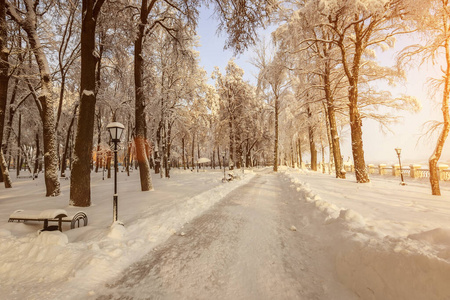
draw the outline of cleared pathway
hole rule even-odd
[[[312,219],[316,213],[311,206],[298,199],[302,194],[293,192],[289,182],[281,174],[258,174],[247,184],[235,190],[212,208],[184,226],[183,231],[173,236],[123,273],[123,277],[108,285],[98,299],[243,299],[358,299],[337,281],[334,271],[334,258],[329,253],[332,246],[332,237],[324,245],[323,235],[327,234],[322,218]]]

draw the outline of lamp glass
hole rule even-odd
[[[395,148],[395,150],[398,156],[399,155],[401,154],[401,150],[403,149],[400,148]]]
[[[107,128],[110,134],[112,142],[113,141],[119,141],[123,132],[124,128],[124,125],[118,122],[113,122],[109,124],[108,123]]]

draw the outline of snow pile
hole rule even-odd
[[[336,271],[341,282],[356,293],[362,299],[450,299],[450,232],[448,219],[449,203],[442,203],[445,199],[439,198],[440,202],[429,203],[437,200],[430,195],[426,186],[419,192],[418,186],[411,185],[399,190],[398,182],[391,182],[385,179],[375,180],[366,185],[331,178],[327,175],[315,173],[297,173],[289,172],[285,175],[290,179],[297,192],[301,194],[300,201],[305,201],[315,206],[322,215],[323,223],[329,227],[330,235],[335,235],[333,249],[336,259]],[[400,216],[409,220],[407,222],[401,222]],[[426,226],[438,226],[426,231]],[[428,216],[434,222],[426,222]],[[404,216],[398,213],[404,209]]]
[[[63,193],[61,197],[51,199],[37,196],[41,191],[44,182],[37,183],[29,181],[18,182],[12,190],[1,190],[0,197],[3,208],[0,214],[0,260],[0,294],[7,299],[71,299],[95,297],[95,286],[103,285],[110,279],[118,275],[126,267],[181,230],[185,224],[212,206],[234,189],[248,182],[255,175],[250,173],[239,175],[242,179],[224,183],[220,182],[224,173],[216,172],[175,172],[170,180],[165,179],[155,180],[155,192],[139,192],[139,175],[136,171],[130,178],[120,173],[119,186],[119,219],[123,222],[116,222],[111,225],[111,211],[112,187],[111,182],[101,180],[101,174],[93,174],[93,206],[83,209],[89,217],[89,225],[71,230],[64,226],[62,233],[58,231],[37,233],[42,227],[42,222],[10,223],[6,222],[10,214],[18,208],[42,210],[53,208],[66,209],[69,214],[79,209],[68,206],[68,182],[62,181]]]

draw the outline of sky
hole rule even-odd
[[[399,118],[398,123],[390,127],[392,132],[383,132],[375,121],[367,120],[363,121],[363,135],[366,164],[372,163],[376,164],[383,163],[391,164],[398,163],[398,158],[394,149],[398,147],[402,148],[401,160],[403,164],[418,163],[426,165],[435,147],[437,136],[430,138],[422,137],[426,131],[424,125],[427,121],[434,120],[442,121],[442,116],[439,104],[429,98],[426,83],[427,77],[438,75],[438,68],[430,66],[423,66],[419,68],[413,68],[408,71],[408,79],[406,84],[399,84],[397,88],[393,89],[393,93],[403,93],[417,97],[422,105],[422,109],[419,113],[399,112]],[[223,49],[226,37],[223,33],[219,35],[216,31],[218,22],[212,17],[212,11],[204,8],[201,11],[198,29],[201,47],[198,48],[201,60],[200,64],[210,75],[216,65],[223,71],[231,58],[235,57],[232,51]],[[257,69],[250,62],[252,54],[251,49],[236,57],[236,62],[245,72],[244,79],[256,84]],[[341,148],[345,160],[352,157],[349,127],[343,129],[341,139],[342,143]],[[394,50],[384,53],[379,56],[386,64],[392,63],[394,54],[401,49],[405,42],[400,41]],[[450,141],[447,141],[440,162],[450,164]],[[273,27],[268,30],[259,30],[265,36],[268,41]]]

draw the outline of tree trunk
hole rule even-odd
[[[76,117],[78,106],[78,104],[76,104],[74,110],[71,121],[68,128],[67,133],[64,150],[61,165],[61,177],[65,177],[65,172],[67,167],[67,163],[66,163],[68,151],[70,151],[69,146],[70,141],[73,129],[74,122]]]
[[[229,154],[229,162],[228,160],[229,166],[229,170],[233,170],[234,168],[234,159],[235,161],[234,152],[234,137],[233,122],[232,117],[229,121],[229,126],[230,144],[229,149],[230,147]]]
[[[294,148],[294,146],[292,140],[291,142],[291,146],[290,149],[291,147],[290,151],[291,149],[290,162],[290,167],[293,168],[294,168],[294,151],[295,153]]]
[[[82,3],[82,18],[81,39],[81,96],[78,122],[75,140],[74,155],[72,166],[70,186],[70,205],[74,206],[87,207],[91,205],[90,181],[90,166],[92,154],[93,139],[96,97],[95,95],[96,67],[97,61],[95,43],[95,33],[97,18],[104,0],[84,0]]]
[[[56,135],[54,114],[53,105],[53,101],[50,96],[52,92],[50,78],[50,74],[46,72],[42,84],[43,94],[39,98],[43,108],[44,117],[43,124],[44,167],[46,190],[46,196],[58,196],[60,193],[60,185],[58,177],[58,156],[56,144]]]
[[[443,125],[442,130],[437,141],[434,151],[429,159],[430,180],[432,195],[441,195],[439,183],[438,162],[441,156],[444,145],[450,130],[449,100],[450,92],[450,46],[447,38],[445,41],[446,69],[444,80],[444,89],[441,109],[443,116]]]
[[[359,72],[361,65],[361,58],[365,49],[364,40],[368,40],[369,36],[364,36],[361,30],[362,29],[361,24],[355,23],[353,26],[355,31],[354,44],[354,53],[351,57],[352,61],[350,70],[346,49],[346,45],[343,44],[342,39],[339,41],[339,45],[341,52],[343,67],[349,83],[349,110],[352,146],[352,152],[355,169],[356,183],[366,183],[370,182],[369,176],[365,164],[363,144],[362,133],[362,121],[358,106],[358,90]]]
[[[160,150],[162,142],[162,130],[163,130],[162,126],[162,121],[160,121],[158,127],[156,131],[156,143],[154,149],[154,157],[153,155],[155,162],[155,174],[160,174],[161,178],[162,176],[162,161],[161,156],[163,155]]]
[[[15,77],[14,84],[14,85],[9,105],[9,114],[8,119],[6,123],[6,127],[4,127],[4,131],[6,131],[4,134],[5,138],[5,142],[3,145],[3,153],[7,153],[7,152],[11,153],[11,149],[9,149],[8,145],[9,143],[12,130],[12,126],[15,114],[17,110],[27,97],[28,96],[24,97],[22,101],[16,105],[13,105],[17,96],[17,92],[19,85],[19,79]]]
[[[219,145],[217,147],[217,156],[219,165],[219,169],[222,169],[223,160],[222,163],[220,157],[220,152]]]
[[[200,166],[198,162],[198,161],[200,158],[200,150],[199,143],[199,139],[197,136],[197,165],[196,163],[197,167],[197,173],[199,170]]]
[[[182,141],[182,159],[183,169],[186,170],[185,154],[185,140],[183,136]]]
[[[9,65],[8,61],[9,57],[9,51],[7,47],[7,34],[6,9],[6,5],[5,0],[0,0],[0,152],[3,161],[0,161],[0,182],[5,182],[5,187],[10,188],[10,182],[9,173],[6,167],[6,163],[3,163],[4,159],[3,154],[3,138],[5,119],[7,102],[9,78]],[[4,177],[8,175],[8,178]]]
[[[298,142],[298,151],[299,167],[301,170],[303,162],[302,158],[301,147],[301,140],[299,137]]]
[[[106,166],[107,170],[107,178],[111,178],[111,165],[112,155],[113,155],[111,151],[108,151],[107,158]]]
[[[317,171],[317,152],[314,139],[314,130],[312,122],[312,114],[310,109],[308,105],[307,109],[308,119],[308,132],[310,148],[311,158],[311,168],[313,171]]]
[[[336,122],[334,98],[333,98],[330,86],[330,69],[327,63],[325,72],[324,81],[325,89],[326,105],[326,109],[328,121],[330,132],[331,145],[330,145],[333,155],[335,167],[336,178],[345,179],[346,177],[345,172],[342,172],[343,169],[341,157],[342,156],[340,148],[340,144],[339,139]]]
[[[20,174],[21,164],[21,122],[21,114],[19,114],[18,126],[17,145],[17,161],[16,172],[16,176],[17,178]]]
[[[352,100],[349,105],[350,109],[350,122],[352,145],[352,151],[355,168],[355,174],[357,183],[365,183],[370,182],[367,170],[365,164],[363,145],[362,132],[362,122],[360,114],[358,109]],[[349,88],[352,89],[353,87]]]
[[[135,128],[136,132],[135,141],[137,157],[140,175],[141,191],[149,191],[153,189],[152,179],[151,178],[151,171],[145,148],[146,135],[145,104],[145,99],[143,87],[143,60],[142,51],[145,28],[151,7],[149,9],[147,0],[143,0],[141,4],[140,18],[140,22],[138,26],[137,37],[134,43],[134,71],[135,93],[135,121],[136,123]]]
[[[127,128],[127,136],[125,146],[126,144],[126,153],[124,157],[124,162],[127,174],[127,176],[130,176],[130,163],[131,159],[132,143],[130,142],[130,138],[132,130],[131,125],[130,119],[131,119],[129,115],[128,119]]]
[[[0,148],[0,160],[1,170],[3,174],[5,188],[12,188],[12,184],[11,179],[9,175],[9,173],[6,162],[4,158],[3,152]]]
[[[97,143],[96,160],[95,165],[95,173],[98,173],[99,165],[99,157],[98,155],[100,151],[101,137],[101,117],[101,113],[100,110],[97,116],[97,128],[98,132]],[[101,159],[100,160],[101,162]]]
[[[170,178],[170,163],[171,145],[171,132],[172,126],[170,122],[168,122],[167,127],[166,142],[165,161],[165,174],[166,178]]]
[[[278,171],[278,139],[279,139],[278,135],[279,131],[278,127],[279,107],[278,108],[279,104],[278,96],[275,96],[275,114],[274,119],[275,117],[274,131],[275,129],[274,135],[275,133],[274,140],[274,154],[273,171],[276,172]]]
[[[39,171],[39,158],[40,154],[39,139],[39,132],[36,133],[35,142],[36,146],[35,161],[33,171],[33,178],[35,178],[35,173],[36,175]]]
[[[73,155],[74,141],[74,131],[73,129],[71,130],[70,139],[69,156],[69,169],[72,170]]]
[[[128,141],[127,146],[128,144],[127,153],[127,167],[126,165],[127,171],[127,176],[130,176],[130,172],[132,161],[132,142]]]
[[[11,7],[10,14],[24,30],[27,34],[29,42],[35,58],[39,70],[41,90],[38,99],[42,108],[43,137],[44,147],[44,155],[46,196],[58,196],[60,193],[60,185],[57,174],[58,168],[58,160],[55,124],[54,100],[52,96],[53,90],[52,85],[51,74],[47,59],[39,39],[36,26],[36,21],[37,16],[31,5],[27,5],[27,11],[25,19],[18,17],[16,10]]]
[[[191,160],[191,165],[193,171],[195,164],[195,134],[194,132],[192,139],[192,143]]]

